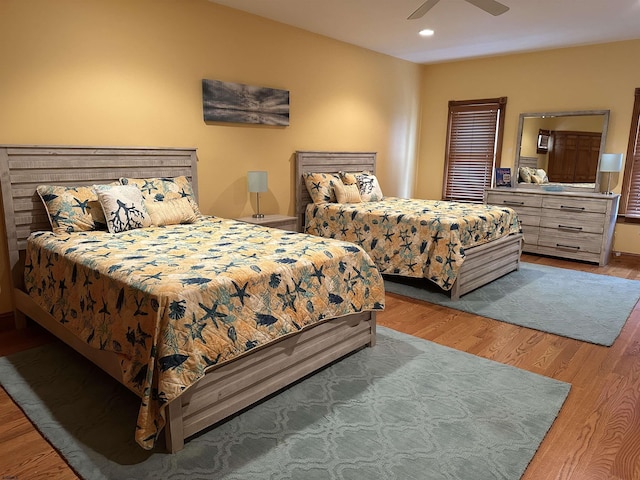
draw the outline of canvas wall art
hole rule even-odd
[[[245,123],[284,126],[289,125],[289,91],[285,90],[204,79],[202,83],[204,121],[209,122],[222,122]]]

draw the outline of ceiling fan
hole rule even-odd
[[[464,0],[473,5],[474,5],[492,15],[497,16],[502,14],[509,10],[510,8],[494,0]],[[441,0],[427,0],[407,18],[410,20],[417,19],[423,16]]]

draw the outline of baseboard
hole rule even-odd
[[[635,259],[640,258],[640,254],[625,252],[613,251],[612,253],[612,257],[621,258],[631,258]]]

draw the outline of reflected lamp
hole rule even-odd
[[[611,174],[615,172],[620,172],[622,169],[623,158],[623,154],[619,153],[605,153],[601,155],[600,166],[600,172],[608,172],[608,176],[607,189],[606,194],[612,194],[610,187],[610,182]]]
[[[261,192],[268,192],[267,171],[249,171],[247,174],[248,188],[249,193],[256,193],[256,207],[257,205],[256,213],[252,215],[255,218],[264,218],[264,214],[260,213],[259,196]]]

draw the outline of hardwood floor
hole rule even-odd
[[[571,383],[572,388],[566,403],[521,480],[640,480],[640,304],[636,306],[618,338],[611,347],[599,346],[500,322],[388,293],[386,310],[378,315],[379,324],[460,350]],[[0,389],[0,479],[77,479],[65,462],[40,435],[4,391]],[[523,261],[640,280],[640,257],[624,256],[615,258],[605,267],[523,254]],[[0,331],[0,355],[5,355],[53,340],[36,326],[23,331]]]

